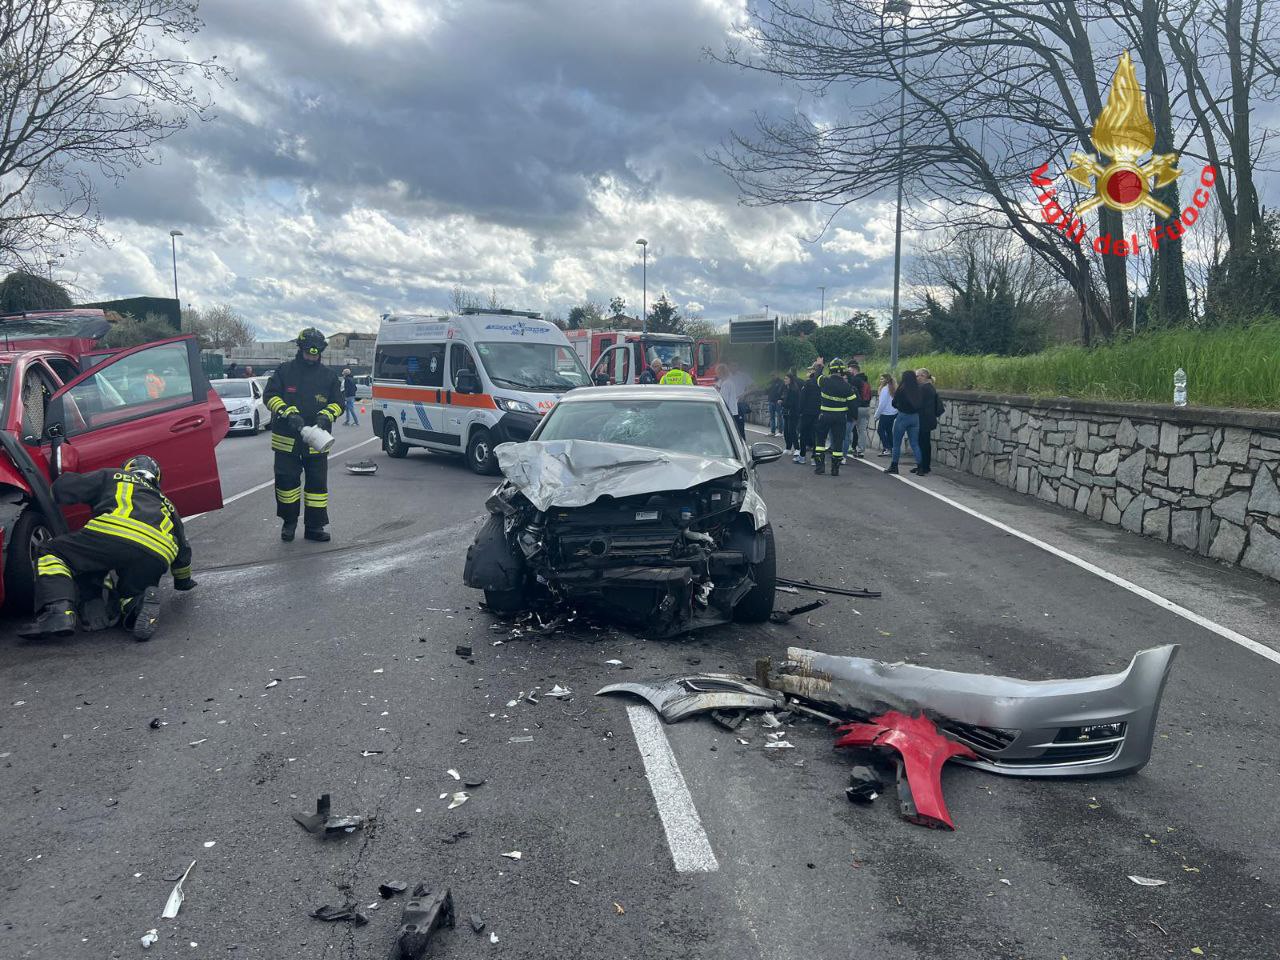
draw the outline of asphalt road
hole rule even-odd
[[[371,443],[334,460],[332,544],[280,544],[269,487],[190,522],[199,590],[167,598],[159,635],[147,645],[112,632],[53,644],[18,641],[8,621],[0,641],[0,794],[7,825],[0,843],[0,957],[65,959],[137,956],[143,933],[159,930],[148,957],[379,958],[389,955],[401,903],[384,901],[360,929],[307,917],[320,904],[378,904],[377,884],[393,879],[452,887],[460,925],[435,939],[431,957],[1027,959],[1280,956],[1276,787],[1277,664],[1035,546],[864,466],[821,479],[787,461],[762,468],[784,575],[883,588],[883,600],[840,600],[786,627],[717,628],[685,640],[647,642],[609,628],[541,638],[497,628],[460,581],[463,556],[492,484],[452,459],[420,453],[392,462]],[[590,696],[608,681],[698,670],[750,671],[755,657],[782,654],[787,645],[1037,678],[1117,671],[1137,649],[1166,642],[1183,644],[1166,692],[1152,763],[1136,776],[1100,781],[1015,781],[956,767],[944,780],[956,833],[933,832],[900,821],[891,797],[857,808],[843,798],[849,763],[820,724],[794,724],[790,750],[768,750],[756,721],[732,735],[699,718],[663,730],[695,811],[684,827],[703,838],[716,869],[677,873],[655,796],[670,814],[672,777],[649,782],[626,700]],[[1221,616],[1252,639],[1276,645],[1280,589],[938,470],[933,487],[1045,537],[1078,538],[1094,563],[1136,571],[1181,604],[1232,596]],[[266,436],[229,439],[218,449],[227,499],[270,479]],[[366,830],[326,840],[305,833],[289,817],[329,791],[335,812],[372,816]],[[175,875],[196,859],[177,920],[159,919]],[[451,811],[452,770],[486,781]],[[346,475],[340,462],[367,453],[381,466],[375,478]],[[569,701],[519,699],[559,683],[574,690]],[[339,451],[368,438],[368,427],[338,429]],[[1138,887],[1128,875],[1166,879],[1165,887]],[[453,654],[459,642],[475,648],[470,662]],[[465,921],[474,913],[487,924],[480,936]]]

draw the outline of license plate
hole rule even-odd
[[[659,511],[640,511],[635,514],[636,521],[646,521],[657,520],[659,516]]]

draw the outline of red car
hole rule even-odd
[[[97,342],[108,328],[100,310],[78,310],[0,317],[0,600],[17,612],[31,609],[34,555],[43,540],[83,525],[90,515],[85,507],[56,508],[49,485],[61,470],[84,472],[121,465],[132,454],[153,456],[163,469],[165,493],[184,515],[221,508],[222,497],[214,447],[228,432],[227,412],[201,369],[198,342],[192,337],[179,337],[126,349],[106,351]]]

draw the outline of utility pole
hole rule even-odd
[[[909,0],[892,0],[883,7],[886,14],[900,14],[902,18],[901,71],[899,117],[897,196],[895,231],[893,302],[891,320],[891,350],[890,363],[891,371],[896,372],[899,358],[900,324],[900,291],[903,199],[904,191],[905,132],[905,101],[906,95],[905,78],[907,32],[907,19],[910,9]]]
[[[820,286],[819,289],[821,293],[820,322],[819,327],[825,326],[825,286]]]
[[[180,313],[181,309],[178,288],[178,278],[176,262],[176,238],[184,235],[181,230],[171,229],[169,233],[171,240],[174,289],[174,299],[178,304]]]
[[[642,247],[642,332],[647,334],[647,247],[648,243],[647,239],[641,238],[634,242]]]

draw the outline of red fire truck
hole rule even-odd
[[[715,381],[714,371],[719,355],[719,343],[713,340],[698,340],[686,335],[632,331],[570,330],[564,333],[597,384],[632,384],[652,361],[660,360],[668,371],[676,360],[691,363],[690,371],[700,385],[713,385]]]

